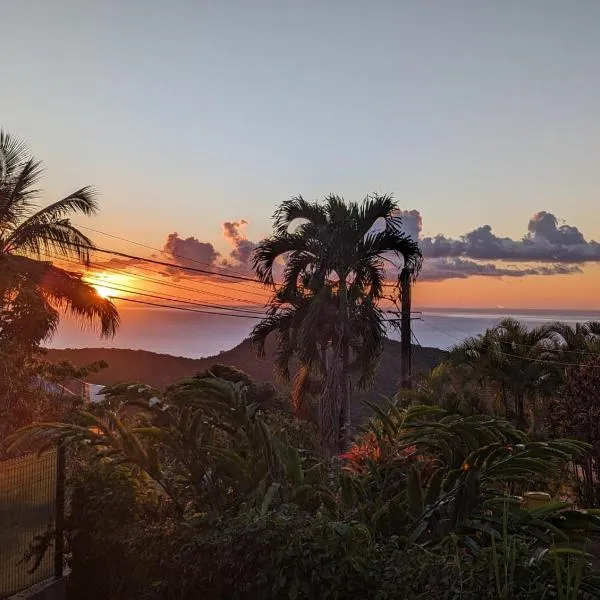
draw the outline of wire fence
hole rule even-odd
[[[30,587],[53,576],[62,574],[62,525],[64,506],[64,479],[65,469],[63,449],[54,449],[39,456],[35,453],[11,459],[0,461],[0,598],[4,598]],[[24,560],[33,543],[38,543],[47,538],[53,548],[45,552],[37,568],[33,569],[36,560]]]

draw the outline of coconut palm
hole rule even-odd
[[[260,345],[271,332],[278,332],[278,365],[285,374],[290,359],[296,355],[306,367],[316,366],[323,373],[325,382],[320,411],[322,433],[331,450],[343,450],[348,446],[351,425],[350,414],[351,398],[350,375],[353,370],[358,373],[358,385],[363,386],[368,383],[382,349],[385,330],[384,315],[377,305],[384,295],[386,274],[384,262],[394,265],[393,259],[399,259],[400,266],[394,266],[395,271],[405,266],[418,274],[422,259],[418,244],[400,231],[401,220],[396,202],[388,195],[371,195],[360,203],[346,202],[338,196],[329,195],[324,203],[308,202],[300,196],[283,202],[274,215],[274,231],[271,237],[260,242],[254,252],[254,266],[259,279],[274,291],[267,319],[254,330],[253,338]],[[285,261],[281,285],[274,283],[274,266],[282,257]]]
[[[112,302],[98,295],[94,287],[84,282],[79,274],[62,269],[52,264],[52,259],[77,259],[83,263],[88,263],[93,242],[71,223],[69,216],[74,214],[93,215],[97,210],[97,202],[91,187],[84,187],[41,209],[36,202],[40,192],[36,186],[42,174],[42,165],[30,155],[25,145],[7,133],[0,131],[0,337],[6,341],[19,339],[27,344],[35,345],[52,334],[58,323],[59,309],[64,310],[98,328],[103,336],[113,335],[118,325],[118,314]]]

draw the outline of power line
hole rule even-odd
[[[131,265],[132,268],[157,275],[170,276],[172,274],[166,274],[162,271],[157,271],[153,269],[139,265]],[[235,288],[237,292],[249,294],[267,295],[269,293],[264,290],[253,288],[248,288],[249,292],[244,289]],[[196,282],[200,285],[203,285],[219,289],[228,289],[226,285],[211,282],[204,280]],[[96,268],[107,269],[105,270],[115,269],[106,265],[103,263],[96,263]],[[247,299],[228,297],[230,296],[224,296],[231,299],[254,304],[255,302]],[[195,290],[199,291],[205,292],[205,290]],[[133,273],[124,272],[131,275]],[[177,285],[172,283],[171,283],[168,285]],[[134,274],[138,277],[138,273]]]
[[[251,319],[261,320],[263,317],[248,315],[216,312],[196,309],[170,305],[154,303],[128,298],[119,297],[119,300],[139,304],[161,308],[204,314],[208,314],[225,317],[233,317]]]
[[[126,238],[112,234],[87,226],[76,224],[77,227],[80,228],[121,241],[158,252],[162,254],[167,254],[164,250],[139,242]],[[204,265],[212,268],[214,265],[205,261],[202,261],[191,257],[170,252],[170,256],[184,260],[188,260],[195,263]],[[213,274],[225,276],[229,272],[231,273],[230,277],[234,277],[238,278],[242,277],[234,273],[232,269],[222,268],[225,273],[213,273]],[[399,282],[394,284],[390,283],[383,283],[383,287],[398,289],[399,287]],[[250,281],[264,285],[262,281],[252,278],[243,277],[245,281]],[[401,267],[397,267],[399,272],[401,271]]]
[[[163,263],[149,259],[145,259],[141,257],[136,257],[115,251],[95,249],[96,251],[109,253],[123,256],[134,259],[152,262],[152,263],[165,264],[170,265],[170,263]],[[50,258],[74,264],[81,265],[76,261],[65,258],[42,253],[41,254]],[[132,276],[139,276],[136,274],[125,271],[120,271],[123,273]],[[396,314],[396,311],[387,311],[383,310],[382,312],[388,314]],[[385,322],[395,322],[399,319],[395,319],[386,319]],[[119,270],[110,267],[106,267],[107,270],[113,270],[118,272]],[[237,301],[242,301],[244,299],[228,297]],[[101,281],[96,283],[99,285],[105,285],[105,282]],[[159,284],[167,286],[175,284],[161,283]],[[201,293],[205,290],[192,290]],[[258,303],[251,303],[258,307]],[[179,267],[184,269],[188,269],[188,267]],[[136,265],[135,268],[143,268]],[[216,286],[220,288],[225,286]],[[105,267],[103,266],[100,268],[104,269]],[[152,271],[151,272],[156,273],[156,271]],[[207,282],[202,282],[208,284]]]
[[[135,294],[141,296],[174,302],[209,308],[213,308],[221,310],[240,312],[258,315],[263,318],[266,313],[240,307],[234,307],[210,304],[196,301],[188,298],[183,298],[176,296],[166,297],[162,295],[150,294],[142,288],[127,285],[119,286],[97,277],[93,280],[88,282],[90,285],[101,286],[109,290]],[[113,298],[122,300],[126,298],[120,296],[116,296]],[[71,263],[76,261],[67,261]],[[49,255],[44,255],[51,258]]]
[[[502,350],[497,350],[498,354],[529,361],[566,366],[570,366],[592,368],[600,368],[600,365],[584,365],[580,363],[572,363],[541,358],[520,355],[506,352]],[[441,329],[434,326],[427,321],[423,320],[423,322],[431,328],[435,330],[461,342],[463,341],[455,337]],[[588,353],[593,356],[600,356],[600,354]],[[525,347],[533,348],[533,346],[527,346]]]
[[[97,281],[90,281],[91,284],[101,286],[108,290],[117,291],[128,293],[133,293],[140,296],[181,303],[196,306],[247,313],[264,317],[266,313],[260,313],[254,310],[237,307],[229,307],[193,301],[191,299],[174,296],[168,297],[148,293],[139,288],[128,286],[120,287],[101,280]],[[116,296],[110,299],[124,299],[120,296]]]
[[[241,302],[255,306],[262,306],[258,303],[244,298],[240,298],[206,290],[183,285],[150,277],[137,273],[106,266],[99,264],[91,264],[90,266],[100,271],[104,271],[113,272],[118,274],[122,274],[142,280],[158,284],[158,285],[198,293]],[[148,269],[143,269],[143,270],[154,273],[159,273]],[[135,268],[140,268],[139,266]]]
[[[240,281],[262,284],[260,280],[255,279],[240,275],[235,275],[226,273],[222,273],[178,264],[130,254],[114,250],[90,246],[83,244],[72,243],[71,246],[81,248],[88,251],[101,253],[144,262],[181,270],[230,279]]]
[[[76,227],[84,229],[121,241],[158,252],[162,254],[168,254],[163,250],[149,245],[112,234],[86,226],[76,224]],[[214,265],[205,261],[202,261],[191,257],[170,252],[170,255],[175,258],[179,258],[183,260],[188,260],[195,263],[204,265],[212,268]],[[228,271],[235,275],[232,269],[224,268],[222,269],[226,272]]]
[[[98,285],[110,290],[136,294],[136,295],[149,298],[208,308],[212,307],[221,310],[234,312],[221,312],[191,309],[179,306],[154,303],[120,296],[116,296],[111,299],[169,309],[188,311],[219,316],[226,316],[243,317],[260,320],[265,318],[267,314],[238,307],[230,307],[219,305],[213,305],[194,301],[175,296],[169,297],[148,293],[140,289],[133,286],[118,286],[101,279],[97,279],[93,281],[89,281],[90,285]],[[392,322],[396,319],[383,319],[384,322]],[[68,259],[59,259],[74,263],[77,262]],[[41,253],[50,258],[54,258],[53,256]],[[247,314],[233,314],[242,312]]]
[[[90,263],[89,267],[94,268],[98,270],[118,273],[156,283],[163,286],[176,288],[203,294],[211,295],[249,304],[253,306],[260,307],[260,303],[243,298],[239,298],[202,289],[194,288],[167,281],[161,280],[110,266],[104,264]],[[76,265],[80,267],[82,264],[77,261],[62,257],[45,253],[41,253],[42,255],[52,259]],[[138,269],[155,274],[159,274],[161,272],[135,265],[134,269]],[[206,282],[200,282],[200,285],[207,285],[221,289],[227,289],[226,287]],[[253,293],[242,290],[238,290],[247,293]]]

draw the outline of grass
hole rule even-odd
[[[56,451],[46,453],[39,458],[35,453],[14,459],[0,461],[0,598],[27,588],[53,575],[53,553],[47,552],[35,573],[29,573],[30,565],[23,562],[24,555],[36,535],[45,533],[55,514]]]

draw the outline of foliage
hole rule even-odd
[[[110,300],[99,297],[94,287],[84,282],[80,275],[59,268],[52,264],[51,259],[75,258],[83,263],[89,262],[89,251],[95,247],[90,240],[68,220],[71,214],[93,215],[98,207],[93,190],[86,186],[43,208],[35,206],[40,191],[36,186],[42,174],[42,164],[30,156],[25,144],[0,130],[0,352],[13,353],[18,349],[31,350],[53,333],[58,323],[59,309],[66,310],[93,325],[98,324],[101,335],[113,335],[118,325],[118,313]]]
[[[290,409],[289,403],[271,382],[254,382],[244,371],[232,366],[218,363],[211,366],[210,368],[195,375],[195,379],[203,379],[213,377],[220,378],[224,380],[243,384],[245,388],[246,401],[251,404],[255,404],[262,409],[267,410],[281,411]]]
[[[106,363],[98,362],[78,368],[66,361],[55,364],[47,362],[42,351],[38,352],[5,356],[0,363],[0,442],[4,442],[7,436],[33,421],[59,420],[64,419],[69,412],[79,407],[84,399],[69,388],[70,383],[84,378],[89,374],[106,367]],[[4,450],[3,444],[0,444],[0,455]]]
[[[458,415],[433,406],[404,406],[392,400],[386,409],[371,405],[374,414],[355,448],[339,459],[328,460],[315,454],[308,425],[286,412],[263,410],[248,398],[245,377],[236,383],[204,374],[172,385],[159,399],[156,391],[137,383],[106,389],[108,404],[94,412],[79,412],[74,422],[30,426],[13,438],[14,447],[64,439],[86,454],[80,465],[80,485],[74,499],[69,538],[79,582],[98,581],[99,597],[128,598],[357,598],[391,599],[396,598],[539,598],[543,589],[549,598],[575,597],[572,590],[600,597],[600,581],[590,566],[586,550],[590,533],[598,530],[598,518],[593,511],[577,511],[568,503],[555,501],[531,510],[520,499],[526,491],[541,489],[561,473],[566,463],[582,458],[588,445],[572,440],[532,441],[508,421],[487,415]],[[103,548],[102,555],[89,548]]]
[[[72,423],[51,423],[31,424],[9,440],[13,450],[26,446],[42,449],[61,439],[70,444],[84,444],[94,449],[99,457],[138,468],[158,484],[181,511],[185,509],[210,515],[223,512],[244,505],[262,505],[266,495],[276,489],[279,500],[295,494],[294,485],[303,486],[305,477],[300,451],[275,437],[269,428],[264,414],[255,403],[249,402],[247,395],[248,388],[243,381],[236,383],[213,377],[200,377],[184,380],[169,388],[161,402],[154,395],[156,391],[139,384],[122,385],[102,390],[109,398],[107,406],[99,406],[90,411],[80,411]],[[300,429],[286,428],[281,420],[271,419],[282,433],[304,437]],[[123,396],[136,398],[122,403],[114,399]]]
[[[575,462],[575,481],[580,500],[586,506],[600,506],[600,488],[599,484],[600,472],[600,357],[593,356],[582,361],[578,367],[571,367],[566,371],[565,380],[558,393],[550,402],[547,419],[551,434],[572,437],[590,444],[590,452]]]
[[[553,323],[531,329],[513,319],[505,319],[479,337],[470,338],[455,346],[448,361],[443,368],[444,376],[433,383],[431,393],[423,395],[446,401],[465,412],[484,412],[501,415],[511,419],[522,429],[528,429],[538,436],[544,436],[543,422],[547,415],[549,399],[553,397],[564,379],[567,367],[577,364],[587,356],[600,353],[600,323],[592,322],[571,326],[565,323]],[[439,388],[434,384],[442,384],[444,389],[441,395],[437,394]]]
[[[358,460],[353,454],[348,457],[347,474],[342,480],[342,499],[353,514],[377,534],[394,533],[405,537],[407,543],[422,542],[438,542],[453,532],[460,532],[464,544],[473,549],[480,545],[474,541],[473,532],[497,530],[500,520],[499,513],[509,498],[511,532],[539,538],[540,544],[548,544],[553,540],[545,530],[552,529],[554,536],[558,536],[551,523],[561,520],[563,529],[580,525],[590,528],[596,527],[596,518],[590,515],[589,523],[582,525],[582,517],[567,504],[554,505],[552,510],[534,520],[521,506],[516,495],[532,489],[530,485],[560,475],[566,463],[574,457],[582,456],[587,447],[584,443],[567,440],[554,440],[550,442],[531,442],[508,422],[485,416],[462,417],[434,407],[418,406],[403,409],[393,402],[387,411],[374,407],[379,416],[371,420],[367,439],[374,448]],[[569,541],[569,534],[564,534],[560,541]]]
[[[299,197],[283,202],[274,215],[274,232],[271,237],[260,242],[254,252],[254,265],[258,278],[273,291],[267,318],[254,328],[252,338],[260,353],[264,353],[265,340],[275,333],[278,349],[275,361],[280,374],[289,379],[289,361],[296,356],[302,369],[320,374],[324,383],[321,401],[318,406],[318,421],[325,448],[333,452],[347,449],[350,438],[350,374],[357,374],[358,387],[369,385],[382,350],[385,337],[384,315],[378,305],[384,294],[385,278],[384,259],[398,259],[401,264],[395,268],[410,267],[416,277],[421,261],[421,254],[417,244],[400,231],[401,220],[397,205],[390,196],[369,195],[362,203],[347,203],[338,196],[330,195],[322,204],[308,202]],[[282,285],[275,286],[273,275],[274,263],[283,258],[285,262]]]
[[[144,597],[145,591],[143,587],[150,585],[155,576],[159,557],[164,550],[173,521],[173,508],[165,499],[160,490],[148,485],[148,480],[140,477],[137,469],[124,465],[117,465],[98,458],[83,447],[71,456],[68,483],[72,493],[66,528],[67,550],[70,560],[71,574],[69,578],[70,597],[89,600],[109,598]]]

